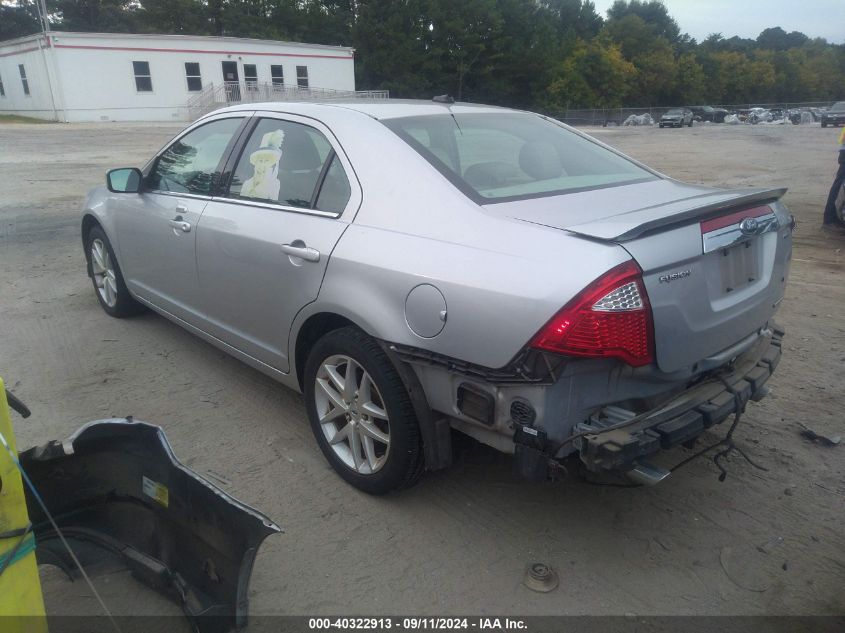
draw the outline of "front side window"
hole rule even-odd
[[[30,90],[29,83],[27,77],[25,68],[23,64],[18,65],[23,91],[25,96],[30,96]]]
[[[298,87],[303,88],[308,88],[309,86],[308,70],[307,66],[297,66],[297,83]]]
[[[202,91],[202,82],[200,70],[200,64],[195,62],[186,62],[185,66],[187,85],[188,91]]]
[[[169,146],[159,157],[153,170],[147,180],[147,186],[153,190],[176,193],[187,193],[199,195],[211,195],[214,182],[219,174],[218,170],[222,158],[233,136],[242,122],[242,118],[228,118],[206,124],[189,132]]]
[[[257,91],[257,66],[253,64],[244,64],[244,74],[245,82],[247,90],[252,91]]]
[[[314,128],[303,124],[275,119],[262,119],[255,128],[244,148],[234,172],[229,194],[232,197],[305,209],[315,209],[338,213],[343,210],[350,195],[349,183],[345,173],[330,144],[323,134]]]
[[[5,97],[5,91],[4,86],[2,81],[2,77],[0,77],[0,97]]]
[[[139,92],[152,92],[153,89],[150,71],[149,62],[143,61],[132,61],[135,80],[136,90]]]
[[[279,89],[284,87],[284,71],[282,65],[271,65],[271,74],[272,84],[275,89]]]
[[[448,114],[388,119],[383,122],[442,173],[460,190],[480,204],[554,195],[653,179],[657,176],[596,143],[540,116],[520,113],[479,113],[475,114]]]

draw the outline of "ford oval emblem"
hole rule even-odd
[[[759,228],[759,223],[757,219],[753,217],[749,217],[742,220],[739,227],[742,234],[747,235],[752,235],[756,234]]]

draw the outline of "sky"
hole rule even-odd
[[[741,37],[754,39],[766,28],[779,26],[788,32],[799,31],[812,38],[823,37],[832,43],[839,44],[845,43],[845,0],[662,0],[664,4],[683,32],[687,32],[699,42],[712,33],[720,33],[727,38],[737,35]],[[613,0],[593,0],[599,14],[606,18],[606,10],[613,4]]]

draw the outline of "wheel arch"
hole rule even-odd
[[[450,428],[447,420],[441,416],[436,416],[429,406],[424,390],[414,369],[399,358],[391,348],[390,344],[376,337],[373,337],[382,348],[397,371],[411,400],[420,427],[427,470],[435,470],[448,467],[451,462],[451,443]],[[319,311],[307,317],[297,331],[295,337],[292,370],[296,372],[296,383],[304,394],[304,370],[308,355],[314,344],[323,336],[336,329],[349,326],[355,327],[372,337],[374,335],[353,318],[331,311]]]
[[[345,316],[333,312],[323,311],[309,316],[300,327],[296,335],[294,347],[294,360],[293,367],[300,390],[304,392],[304,370],[308,355],[314,344],[322,337],[334,330],[349,326],[353,326],[366,332],[362,327]]]
[[[81,238],[86,261],[87,276],[92,276],[91,265],[91,256],[86,244],[87,239],[90,232],[93,228],[98,227],[105,232],[106,231],[99,219],[91,212],[86,212],[82,218],[81,227]]]

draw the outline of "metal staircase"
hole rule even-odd
[[[209,112],[226,106],[244,103],[262,103],[284,101],[323,101],[361,99],[381,100],[389,98],[389,91],[384,90],[351,91],[320,88],[304,88],[297,86],[287,86],[265,82],[227,82],[223,84],[209,84],[200,92],[191,97],[187,103],[187,112],[189,120],[193,120]]]

